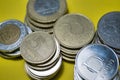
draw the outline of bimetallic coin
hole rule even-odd
[[[101,40],[107,45],[113,48],[120,49],[120,12],[116,12],[118,11],[114,12],[110,12],[101,17],[101,18],[98,23],[98,34]]]
[[[6,21],[2,23],[1,22],[0,29],[0,51],[5,52],[11,52],[17,49],[20,45],[23,39],[27,34],[26,28],[24,24],[17,20],[9,20],[7,21]]]
[[[38,64],[43,63],[47,61],[51,58],[52,58],[55,52],[56,48],[55,42],[54,38],[50,35],[44,32],[38,31],[40,32],[34,32],[29,35],[27,35],[25,39],[23,41],[20,47],[21,54],[24,59],[28,62],[34,64]]]
[[[85,47],[79,51],[76,57],[76,67],[78,68],[78,72],[80,76],[86,80],[109,80],[113,79],[113,77],[117,74],[119,66],[119,63],[118,58],[115,52],[110,48],[104,45],[96,44],[91,44],[93,45],[89,45]]]
[[[66,0],[31,0],[28,2],[27,11],[29,16],[36,21],[43,23],[47,23],[54,22],[60,17],[66,13],[67,9]]]
[[[74,49],[84,47],[82,46],[86,45],[91,42],[94,36],[94,34],[95,32],[93,23],[85,16],[80,14],[68,14],[64,16],[59,19],[56,23],[54,27],[54,33],[56,37],[60,43],[62,45],[66,47]]]

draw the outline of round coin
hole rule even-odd
[[[104,43],[105,44],[113,48],[115,48],[120,49],[120,12],[110,12],[108,13],[101,17],[101,18],[98,23],[98,34],[100,38]]]
[[[53,31],[56,37],[60,43],[62,45],[66,47],[74,49],[83,47],[85,45],[89,43],[90,43],[94,36],[95,31],[94,30],[94,26],[92,22],[86,17],[80,14],[68,14],[64,16],[59,19],[56,23],[54,27],[54,31]]]
[[[26,36],[26,37],[23,41],[20,47],[21,54],[24,59],[28,62],[34,64],[38,64],[43,63],[47,61],[52,57],[53,57],[54,54],[56,49],[55,42],[54,38],[50,35],[44,32],[38,31],[39,32],[34,32]]]
[[[78,69],[79,76],[80,74],[82,78],[83,77],[86,80],[109,80],[113,79],[116,74],[117,74],[119,66],[119,63],[118,58],[115,52],[110,48],[105,45],[95,44],[91,44],[93,45],[89,45],[85,47],[81,50],[78,53],[76,57],[76,66]]]
[[[67,9],[66,0],[31,0],[28,2],[27,11],[29,16],[36,21],[43,23],[47,23],[54,22],[60,17],[66,13]]]
[[[0,29],[0,51],[5,52],[11,52],[17,49],[20,45],[23,39],[27,34],[26,27],[23,23],[17,20],[9,20],[7,21],[6,21],[2,23],[1,22]]]

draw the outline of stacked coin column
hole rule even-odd
[[[21,54],[23,58],[26,62],[25,63],[25,68],[27,73],[31,78],[39,80],[44,79],[48,79],[46,80],[50,79],[57,74],[58,70],[59,70],[62,63],[62,58],[60,54],[60,47],[58,42],[53,36],[49,34],[44,32],[38,31],[39,32],[34,32],[27,36],[23,41],[20,48]]]
[[[61,52],[63,56],[63,59],[69,61],[74,62],[76,54],[79,50],[80,49],[84,46],[91,43],[93,39],[94,35],[95,32],[93,23],[85,16],[81,14],[66,14],[57,21],[54,27],[54,34],[55,36],[58,40],[60,44],[61,48]]]
[[[34,31],[42,31],[52,34],[53,32],[53,28],[54,24],[58,18],[59,18],[63,15],[67,13],[67,9],[66,0],[29,0],[28,4],[27,5],[27,12],[25,20],[25,23]]]
[[[17,20],[9,20],[5,21],[0,24],[0,56],[4,58],[11,59],[15,58],[20,57],[20,53],[21,54],[19,50],[20,45],[22,41],[26,35],[31,33],[32,32],[30,28],[25,25],[21,22]]]
[[[90,45],[89,45],[80,50],[77,54],[75,62],[74,71],[74,80],[120,80],[120,73],[118,69],[119,67],[119,62],[118,58],[116,54],[112,49],[105,45],[97,44],[92,44]]]
[[[96,33],[95,43],[103,44],[107,45],[113,49],[117,54],[120,59],[120,12],[110,12],[102,16],[98,23],[98,29]]]

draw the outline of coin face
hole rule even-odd
[[[64,16],[59,19],[56,23],[54,27],[54,33],[56,37],[60,43],[62,45],[66,47],[75,49],[76,48],[80,48],[85,45],[87,44],[93,39],[94,35],[94,26],[92,22],[87,18],[84,16],[80,14],[68,14]]]
[[[53,14],[59,10],[60,5],[59,2],[60,4],[59,0],[36,0],[34,4],[34,8],[37,13],[44,16],[52,15]]]
[[[110,48],[104,45],[96,44],[91,44],[93,45],[89,45],[81,50],[81,51],[78,52],[76,59],[76,64],[77,62],[76,66],[78,69],[78,71],[81,76],[82,77],[86,80],[109,80],[113,79],[113,78],[117,73],[119,65],[119,63],[118,58],[114,51]]]
[[[55,22],[57,19],[66,13],[67,9],[66,1],[64,0],[30,0],[28,3],[27,10],[28,14],[30,17],[38,22],[45,23]]]
[[[100,38],[101,38],[103,42],[111,47],[115,48],[120,49],[120,12],[112,12],[108,13],[103,16],[102,17],[99,21],[98,24],[98,34]]]
[[[20,34],[20,30],[16,25],[12,24],[8,24],[6,25],[2,28],[0,30],[0,43],[7,45],[13,44],[15,42],[19,39]]]
[[[6,21],[0,24],[0,51],[5,52],[11,52],[17,49],[20,45],[23,39],[27,34],[26,26],[21,22],[17,20],[9,20],[7,21]]]
[[[39,32],[41,31],[32,33],[25,38],[22,43],[20,49],[22,57],[28,62],[31,63],[36,64],[43,63],[47,61],[54,55],[56,48],[55,42],[53,37],[50,35],[44,32]]]

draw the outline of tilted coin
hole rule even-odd
[[[110,12],[101,17],[101,18],[98,23],[98,34],[100,38],[100,40],[101,38],[103,42],[107,45],[113,48],[120,49],[120,12],[116,12],[118,11],[114,12]]]
[[[118,58],[116,54],[112,49],[105,45],[96,44],[92,44],[90,45],[89,45],[85,47],[79,51],[76,57],[76,66],[78,70],[79,76],[80,74],[82,78],[83,77],[86,80],[109,80],[113,79],[116,74],[117,74],[119,66],[119,63]]]
[[[23,41],[20,47],[21,54],[24,59],[28,62],[34,64],[38,64],[43,63],[47,61],[52,57],[53,57],[54,54],[56,49],[55,42],[54,38],[50,35],[44,32],[38,31],[39,32],[34,32],[29,35],[27,35],[25,39]]]
[[[74,49],[84,47],[82,46],[86,45],[91,42],[94,36],[95,31],[94,30],[94,26],[92,22],[88,18],[83,15],[79,14],[68,14],[64,16],[59,19],[56,23],[54,27],[54,33],[56,37],[60,43],[62,45],[66,47]]]
[[[27,11],[29,16],[36,21],[43,23],[55,22],[58,18],[65,14],[67,10],[66,0],[30,0],[28,3],[27,7]]]
[[[6,21],[0,24],[0,51],[5,52],[11,52],[17,49],[20,45],[23,39],[27,34],[26,28],[24,24],[21,22],[17,20],[10,20]]]

